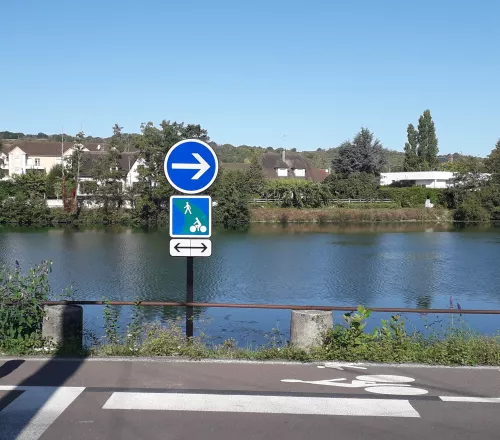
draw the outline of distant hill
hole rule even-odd
[[[256,147],[244,145],[236,147],[230,144],[219,145],[212,141],[211,145],[215,150],[220,161],[224,163],[242,163],[249,162],[254,154],[261,154],[266,151],[277,152],[283,150],[280,148],[274,149],[271,147]],[[310,165],[314,168],[327,169],[331,167],[332,160],[338,153],[338,147],[325,150],[321,149],[314,151],[297,151],[293,149],[286,151],[298,152],[308,159]],[[388,161],[385,171],[402,169],[404,158],[404,153],[391,150],[385,149],[387,155]]]
[[[62,134],[56,134],[48,135],[44,133],[32,134],[26,134],[18,132],[2,131],[0,133],[0,140],[5,140],[6,142],[11,141],[16,141],[20,140],[27,141],[31,140],[36,141],[41,141],[46,140],[54,142],[61,142]],[[104,142],[104,138],[88,136],[84,139],[89,142]],[[74,141],[75,137],[70,135],[64,134],[64,140],[69,142]]]
[[[209,142],[216,152],[219,159],[222,163],[249,163],[254,155],[259,155],[265,152],[280,152],[282,148],[265,147],[244,145],[236,146],[229,144],[218,144],[215,142]],[[298,151],[295,149],[287,149],[287,151],[298,152],[307,158],[311,166],[315,168],[328,169],[331,165],[333,159],[338,151],[338,147],[327,149],[318,149],[315,151]],[[32,134],[28,134],[6,131],[0,132],[0,140],[4,139],[4,145],[8,145],[19,140],[48,141],[57,142],[61,142],[61,134],[55,134],[49,135],[44,133]],[[383,170],[384,172],[393,171],[402,171],[404,159],[404,153],[399,151],[385,149],[387,155],[388,163]],[[443,155],[438,156],[440,163],[455,161],[461,157],[457,152],[453,154]],[[85,138],[87,142],[107,142],[110,138],[105,138],[89,136]],[[69,142],[74,141],[74,137],[64,134],[64,141]]]

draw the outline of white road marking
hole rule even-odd
[[[313,381],[306,381],[294,379],[284,379],[280,382],[291,383],[301,383],[317,385],[331,386],[335,387],[352,388],[362,388],[370,386],[372,387],[377,386],[385,386],[385,384],[378,383],[373,381],[357,380],[352,380],[351,383],[341,382],[347,380],[343,378],[334,379]],[[397,387],[409,387],[411,385],[394,383],[392,386]]]
[[[60,415],[83,391],[85,387],[19,387],[1,386],[0,390],[17,390],[24,391],[24,393],[11,402],[7,407],[0,411],[0,440],[37,440],[46,430]]]
[[[362,366],[353,364],[335,363],[326,363],[322,366],[318,366],[318,368],[325,368],[336,369],[340,371],[344,371],[344,368],[349,368],[366,370],[367,368]]]
[[[424,395],[428,393],[428,391],[424,389],[418,388],[413,388],[409,386],[403,386],[395,384],[388,385],[379,385],[365,388],[365,391],[378,394],[394,395],[407,396]]]
[[[312,381],[306,381],[295,379],[284,379],[280,382],[291,383],[300,383],[335,387],[352,388],[365,388],[365,391],[378,394],[407,396],[428,394],[427,390],[419,388],[413,388],[407,383],[416,381],[410,377],[394,375],[361,375],[356,377],[351,383],[345,382],[346,378],[341,378]]]
[[[396,383],[406,383],[413,382],[416,380],[413,378],[404,376],[392,375],[362,375],[355,378],[361,381],[373,382]]]
[[[289,414],[316,415],[400,417],[409,417],[416,418],[420,417],[419,413],[414,409],[408,400],[378,399],[326,398],[244,395],[185,394],[181,393],[141,393],[115,392],[104,405],[102,409],[127,410],[152,410],[175,411],[215,412],[238,413]]]
[[[500,403],[500,398],[498,397],[472,397],[450,396],[440,396],[440,400],[447,402],[453,402],[476,403]]]

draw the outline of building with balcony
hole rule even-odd
[[[42,172],[47,173],[56,165],[62,163],[63,158],[70,156],[74,149],[72,141],[62,144],[58,142],[42,142],[19,142],[3,148],[3,150],[0,154],[0,167],[4,172],[4,176],[9,177],[16,175],[25,174],[29,172]],[[101,151],[106,148],[106,144],[86,144],[84,151],[88,152],[97,151]]]

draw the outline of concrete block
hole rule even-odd
[[[52,344],[59,346],[70,346],[76,348],[81,348],[83,343],[83,310],[81,306],[75,305],[54,305],[52,306],[44,306],[45,314],[42,326],[42,337],[51,339]]]
[[[321,345],[323,336],[327,330],[333,327],[333,312],[329,311],[305,310],[293,310],[291,316],[290,343],[294,346],[305,349],[309,349],[313,347]]]

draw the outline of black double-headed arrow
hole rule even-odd
[[[194,246],[196,247],[188,246],[181,246],[180,243],[177,243],[174,247],[174,249],[178,252],[180,252],[180,249],[202,249],[201,251],[202,253],[206,251],[207,247],[203,242],[201,245],[202,246]]]

